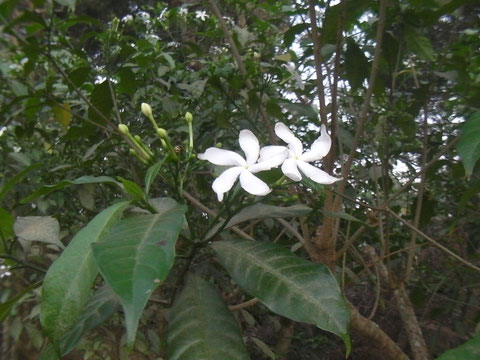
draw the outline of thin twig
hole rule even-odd
[[[275,220],[276,220],[282,224],[300,243],[305,244],[305,240],[301,234],[288,222],[282,218],[275,218]]]
[[[195,206],[199,209],[203,211],[213,217],[214,217],[218,216],[216,212],[210,209],[195,198],[192,195],[185,191],[183,191],[183,196]],[[243,238],[250,240],[254,240],[251,236],[241,230],[237,227],[232,225],[231,230],[233,231]],[[220,217],[219,220],[221,221],[225,221],[224,219]]]
[[[7,259],[14,261],[18,263],[27,268],[38,271],[39,272],[46,273],[46,269],[40,267],[18,258],[9,254],[6,254],[2,253],[1,255],[0,253],[0,258]]]
[[[439,243],[435,240],[430,237],[417,228],[406,221],[390,209],[387,207],[387,211],[394,217],[400,221],[409,228],[414,231],[418,234],[437,247],[452,257],[456,259],[465,265],[479,272],[480,272],[480,268],[464,259]]]
[[[229,308],[230,311],[236,311],[252,306],[256,304],[260,301],[258,298],[254,298],[250,300],[239,304],[234,305],[230,305]]]

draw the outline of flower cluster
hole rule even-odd
[[[245,158],[234,152],[213,147],[209,148],[203,153],[198,155],[199,159],[208,161],[216,165],[229,166],[213,183],[212,188],[217,195],[219,202],[223,200],[224,194],[230,190],[239,177],[241,187],[250,194],[261,196],[268,194],[271,190],[268,185],[253,174],[280,166],[285,176],[294,181],[300,181],[303,175],[320,184],[331,184],[341,179],[332,176],[309,163],[319,160],[328,154],[331,146],[331,139],[323,124],[321,128],[321,134],[308,151],[304,151],[302,143],[284,123],[276,123],[275,128],[275,134],[289,146],[267,146],[260,149],[259,141],[250,130],[242,130],[239,135],[239,144],[245,155]]]

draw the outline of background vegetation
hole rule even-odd
[[[477,359],[480,352],[479,323],[480,173],[475,164],[480,155],[480,8],[475,0],[349,0],[333,1],[247,0],[173,1],[5,0],[0,3],[1,36],[0,43],[0,167],[0,284],[1,356],[7,359],[56,359],[63,354],[65,359],[201,359],[201,355],[176,354],[175,326],[182,328],[182,314],[201,323],[187,339],[193,343],[206,335],[212,359],[342,359],[352,338],[351,359]],[[333,140],[331,151],[318,166],[343,180],[327,187],[308,180],[278,184],[281,172],[275,169],[258,175],[276,189],[265,198],[251,196],[236,187],[232,192],[235,201],[219,203],[210,185],[221,170],[195,158],[211,146],[238,151],[238,133],[249,128],[263,144],[282,144],[273,131],[276,122],[286,123],[308,148],[319,135],[320,124],[325,124]],[[135,344],[129,345],[133,325],[124,320],[126,301],[112,283],[122,279],[125,262],[115,265],[116,250],[107,247],[125,234],[119,226],[93,236],[91,219],[109,216],[127,227],[148,212],[168,211],[155,225],[168,234],[170,247],[161,263],[170,264],[159,287],[153,289],[145,308],[134,311],[140,318]],[[308,293],[313,286],[302,278],[277,289],[262,283],[268,255],[261,259],[258,269],[228,267],[237,245],[241,254],[256,254],[242,238],[254,238],[272,254],[303,262],[333,276],[321,284],[342,304],[338,312],[318,298],[313,305],[296,301],[295,295]],[[141,103],[149,103],[159,126],[167,130],[174,154],[164,149],[149,119],[140,112]],[[127,124],[132,135],[138,135],[155,155],[139,159],[128,152],[136,143],[118,130],[118,124]],[[91,280],[81,292],[75,260],[94,249],[90,262]],[[80,287],[63,315],[55,312],[65,298],[56,289],[70,283]],[[195,333],[215,320],[221,321],[220,332],[237,334],[235,346],[215,333]],[[334,320],[347,317],[348,332],[328,326],[330,320],[314,320],[322,309]],[[82,250],[71,246],[88,224],[88,241],[100,241]],[[186,111],[193,113],[193,147],[191,151]],[[245,211],[242,221],[226,224],[242,207]],[[312,317],[306,320],[293,316],[296,306]],[[66,275],[50,290],[48,277]],[[135,241],[142,231],[126,241]]]

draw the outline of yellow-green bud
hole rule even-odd
[[[221,142],[217,142],[219,143],[215,144],[216,149],[217,148],[221,148],[222,147],[222,143]]]
[[[130,148],[129,150],[129,154],[135,156],[137,156],[137,153],[134,149]]]
[[[168,133],[165,129],[161,128],[158,128],[156,131],[158,136],[162,139],[166,140],[168,137]]]
[[[185,119],[187,123],[191,123],[193,120],[193,116],[190,112],[186,112],[185,117]]]
[[[140,136],[139,135],[135,135],[134,138],[136,141],[141,143],[142,141]]]
[[[129,128],[124,124],[119,124],[118,127],[118,129],[121,133],[125,135],[129,134]]]
[[[142,103],[141,106],[141,110],[144,115],[150,118],[151,117],[153,116],[151,107],[150,105],[146,103]]]
[[[168,150],[168,147],[166,143],[163,139],[160,139],[162,147],[166,150]]]

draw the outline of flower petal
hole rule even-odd
[[[212,188],[217,195],[219,201],[223,201],[223,194],[229,191],[233,186],[239,175],[244,169],[243,167],[233,167],[224,171],[212,184]]]
[[[241,130],[239,136],[239,143],[241,148],[246,156],[246,161],[248,165],[254,164],[257,160],[259,156],[260,147],[259,142],[256,136],[249,130]]]
[[[209,147],[203,154],[198,154],[198,158],[202,160],[206,160],[216,165],[231,166],[242,166],[246,165],[245,160],[238,154],[232,151],[220,149],[213,147]]]
[[[282,166],[282,171],[286,176],[292,180],[297,181],[301,181],[302,177],[297,167],[297,160],[293,158],[289,158],[284,161],[284,162]]]
[[[261,180],[257,177],[245,169],[240,175],[240,183],[243,189],[251,194],[255,195],[262,196],[266,195],[271,192],[271,190],[266,183]]]
[[[274,165],[277,166],[281,164],[287,158],[289,154],[289,150],[287,147],[281,146],[272,145],[270,146],[266,146],[262,148],[261,147],[259,162],[268,161],[272,161],[272,163],[276,162],[278,164]]]
[[[298,160],[297,163],[298,166],[303,173],[312,180],[320,184],[331,184],[342,179],[331,176],[327,173],[320,169],[305,162],[306,161]]]
[[[319,160],[326,156],[330,150],[331,146],[331,139],[326,130],[326,128],[323,124],[321,127],[321,136],[315,140],[311,147],[310,151],[304,153],[301,157],[301,159],[307,162],[311,162],[314,161]]]
[[[302,154],[303,150],[303,146],[301,142],[298,138],[296,138],[292,131],[285,125],[282,123],[277,123],[275,126],[275,132],[278,137],[288,144],[289,148],[293,151],[296,156],[300,156]]]

